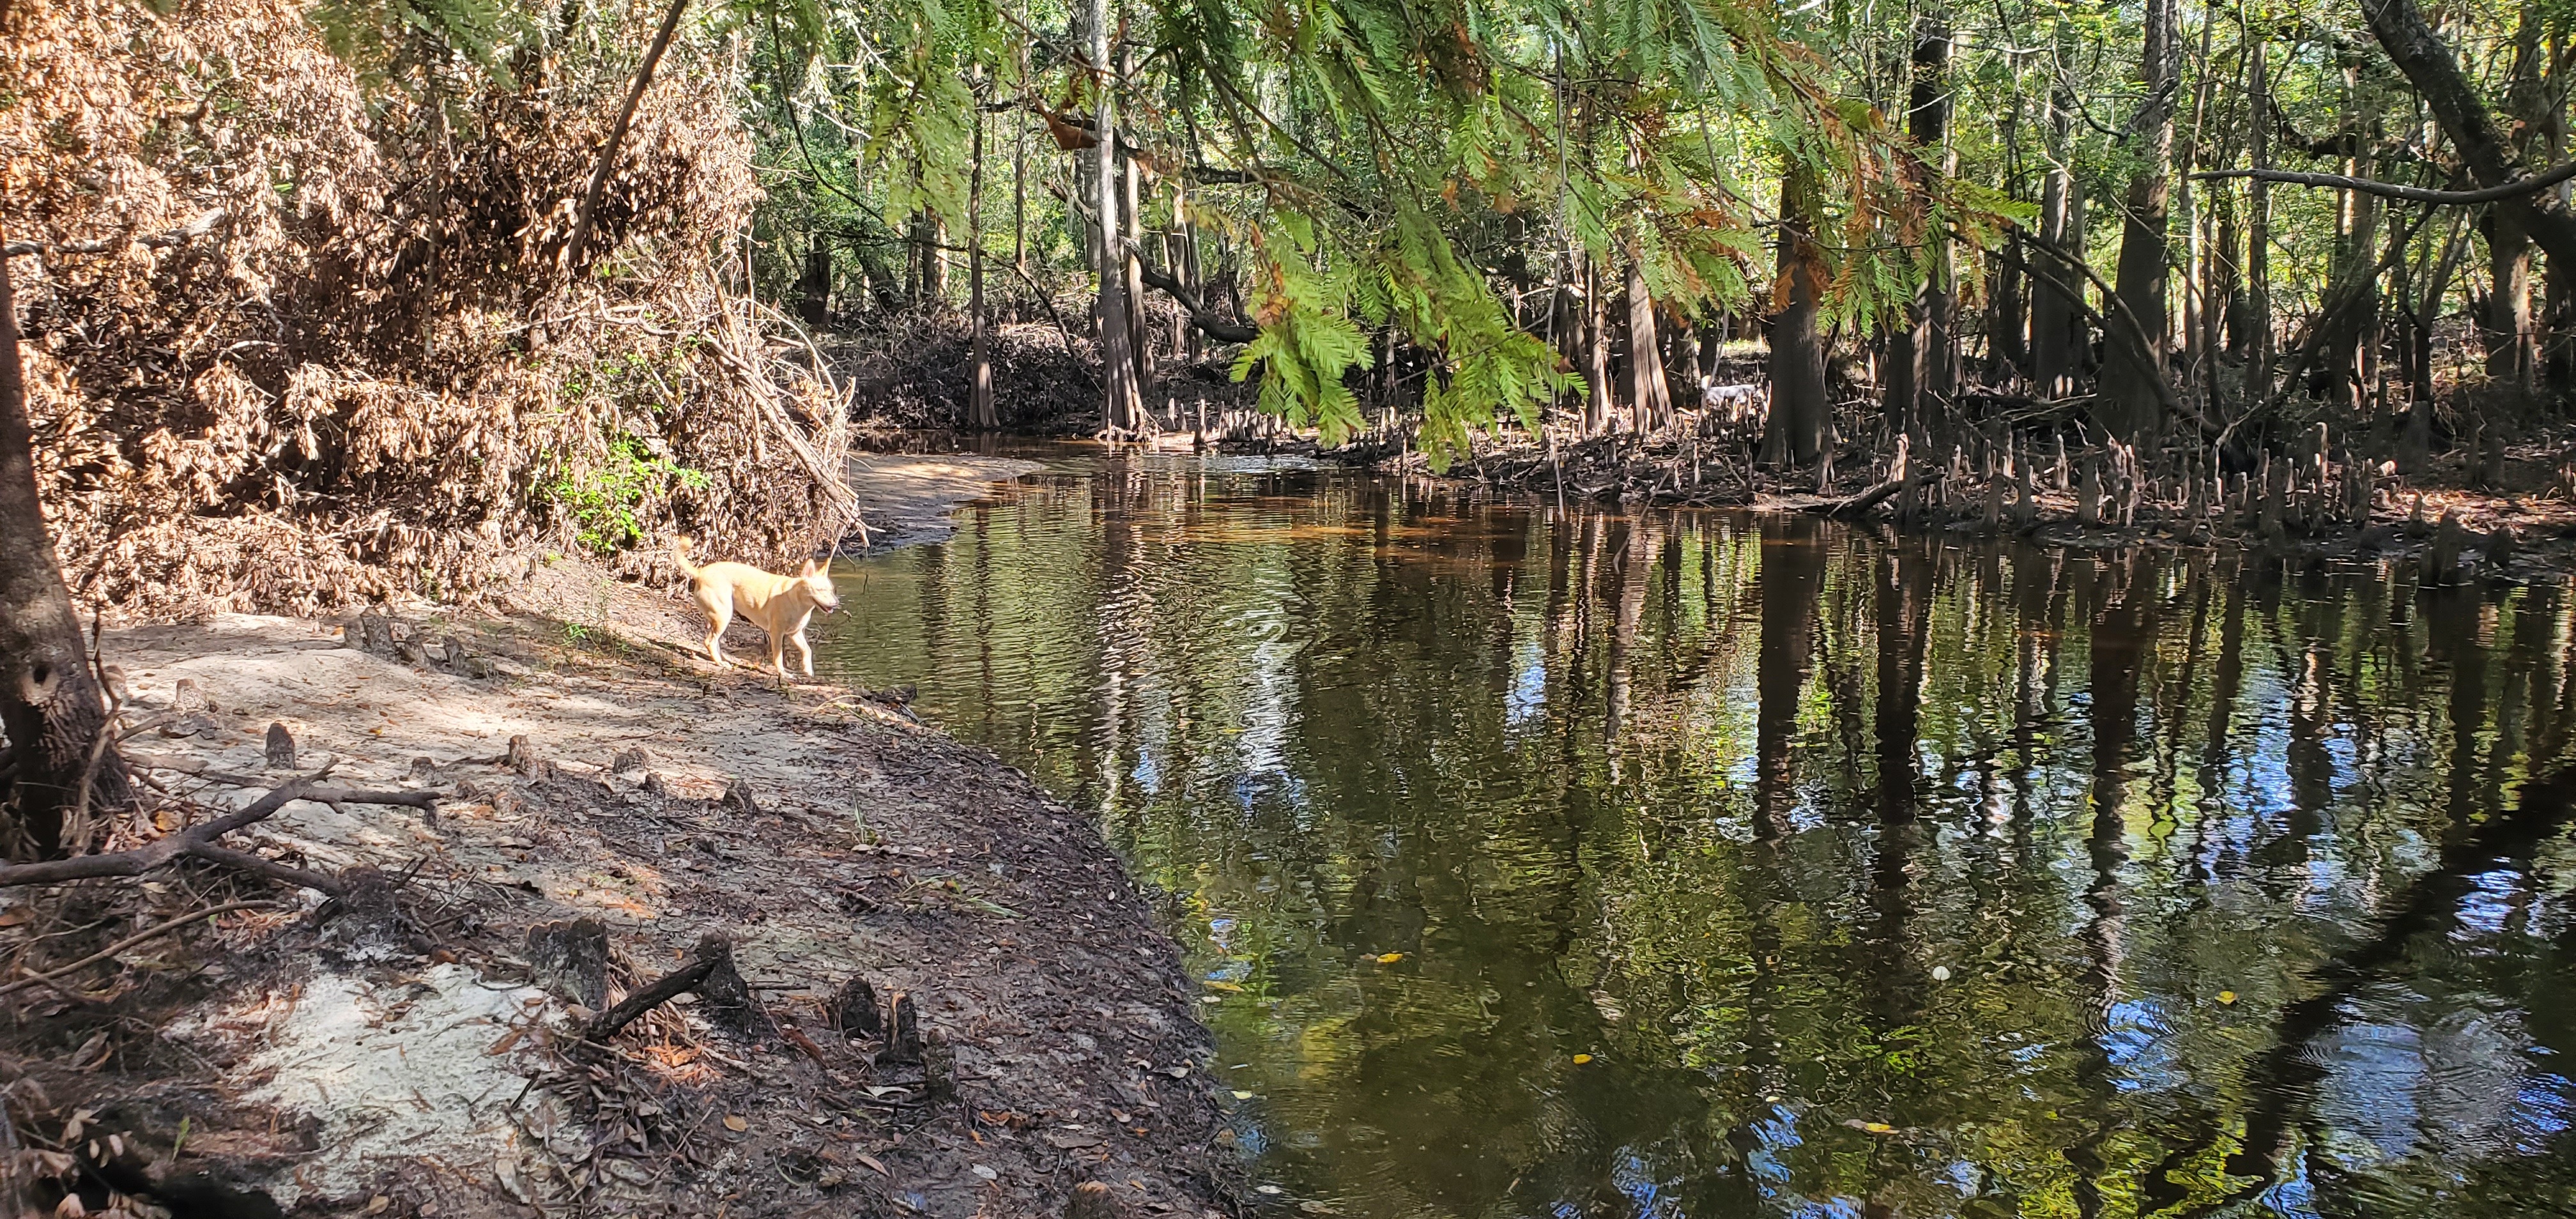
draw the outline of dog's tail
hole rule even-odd
[[[675,537],[672,542],[671,553],[675,563],[681,572],[694,581],[700,574],[700,569],[692,564],[688,556],[693,544],[688,537]]]

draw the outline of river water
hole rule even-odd
[[[1065,448],[1038,474],[962,511],[954,538],[849,565],[823,665],[869,687],[916,684],[921,715],[993,750],[1071,803],[1097,808],[1201,977],[1237,1146],[1279,1212],[1381,1216],[2487,1215],[2576,1212],[2576,849],[2565,830],[2576,783],[2554,777],[2576,716],[2570,600],[2558,587],[2422,588],[2406,567],[2267,562],[2228,554],[2075,553],[1729,513],[1569,511],[1258,459],[1120,458]]]

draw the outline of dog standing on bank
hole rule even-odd
[[[814,611],[836,612],[840,604],[828,574],[809,558],[794,576],[776,575],[742,563],[723,562],[694,566],[688,557],[692,544],[688,538],[677,538],[672,545],[673,560],[690,581],[691,596],[708,619],[706,646],[711,659],[721,668],[729,666],[721,647],[721,637],[737,612],[766,632],[768,661],[783,679],[789,675],[783,662],[784,643],[792,641],[800,654],[804,676],[814,676],[812,650],[803,633]]]

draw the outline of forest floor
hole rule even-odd
[[[1234,1159],[1180,959],[1087,814],[1053,801],[1014,769],[914,722],[897,702],[836,686],[721,672],[688,651],[694,628],[676,591],[628,586],[569,559],[542,569],[501,613],[459,617],[424,607],[360,625],[246,616],[106,632],[101,647],[143,729],[127,743],[165,802],[157,826],[121,826],[126,846],[305,771],[354,787],[439,792],[435,816],[400,807],[298,803],[224,841],[346,880],[375,868],[395,882],[389,911],[194,863],[133,879],[9,891],[0,911],[0,1060],[17,1138],[60,1190],[76,1184],[93,1216],[134,1193],[180,1214],[1055,1215],[1082,1185],[1087,1214],[1204,1216],[1235,1210]],[[1012,471],[989,463],[878,460],[858,485],[896,537],[924,535],[937,511]],[[678,965],[709,933],[730,937],[733,964],[756,1003],[729,1008],[714,981],[599,1041],[583,1035],[590,1017]],[[123,948],[126,933],[235,902],[244,907]],[[293,737],[294,763],[271,766],[271,724]],[[757,632],[737,625],[733,655],[761,655]],[[108,958],[34,981],[105,947]]]

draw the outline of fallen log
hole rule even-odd
[[[1938,480],[1940,473],[1937,469],[1927,470],[1907,479],[1890,479],[1862,492],[1822,506],[1824,515],[1830,518],[1840,518],[1858,515],[1906,490]]]

